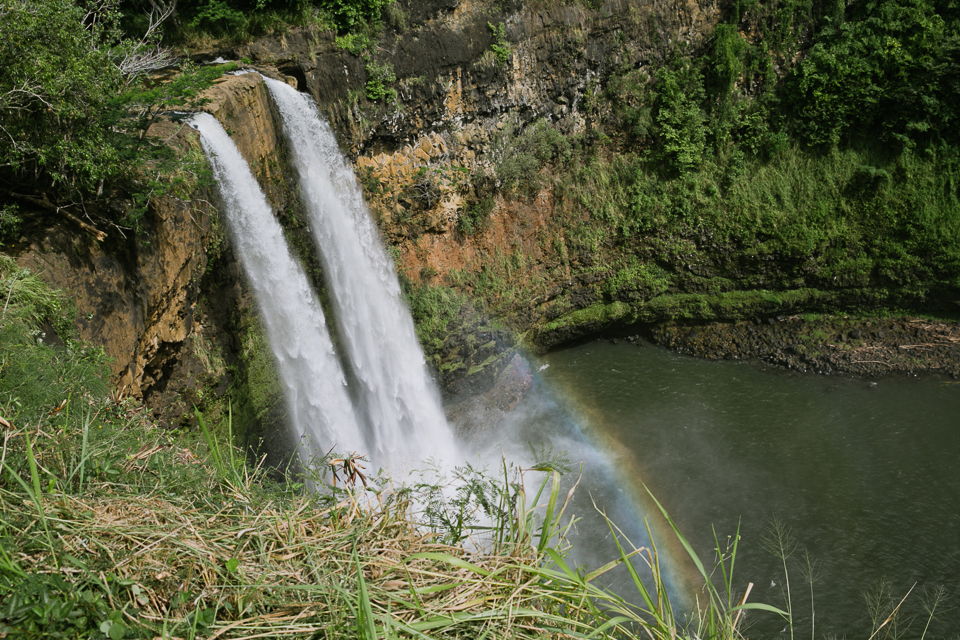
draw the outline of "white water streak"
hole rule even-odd
[[[400,289],[391,259],[387,255],[351,168],[341,154],[331,128],[321,119],[313,99],[281,82],[264,78],[282,117],[284,131],[291,145],[310,224],[323,261],[327,283],[337,305],[336,319],[350,369],[360,384],[356,398],[370,430],[367,440],[372,447],[367,452],[375,462],[396,472],[417,468],[428,456],[451,466],[461,460],[442,410],[438,392],[428,373],[410,314],[400,297]]]
[[[201,143],[210,160],[224,205],[227,225],[261,313],[270,346],[276,359],[290,414],[290,421],[298,437],[303,435],[315,451],[336,447],[337,452],[364,452],[367,448],[348,394],[344,374],[333,347],[322,310],[300,264],[291,256],[282,229],[248,165],[218,121],[210,114],[199,114],[192,119],[192,124],[201,134]]]

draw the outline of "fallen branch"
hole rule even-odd
[[[83,230],[93,236],[96,240],[101,242],[106,239],[107,234],[101,231],[65,210],[65,207],[70,205],[61,206],[55,204],[44,198],[43,199],[7,191],[7,193],[12,197],[23,202],[36,206],[64,217],[78,226]]]

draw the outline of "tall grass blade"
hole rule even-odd
[[[560,478],[558,472],[551,472],[552,484],[550,495],[546,508],[546,510],[541,528],[540,540],[537,549],[538,554],[542,554],[547,546],[551,539],[554,528],[553,518],[559,493]]]
[[[26,444],[28,463],[34,494],[34,499],[38,500],[42,493],[37,466],[29,434],[25,429],[24,434]]]
[[[490,575],[490,572],[476,565],[465,561],[448,554],[436,552],[424,552],[420,553],[412,554],[405,559],[405,562],[421,558],[434,560],[446,563],[456,567],[469,570],[484,576]]]
[[[644,487],[674,532],[678,540],[682,545],[689,556],[694,563],[698,571],[705,580],[709,583],[709,576],[697,554],[676,525],[666,510],[656,498],[649,488]]]
[[[10,470],[10,476],[14,478],[20,485],[26,494],[30,497],[36,508],[47,539],[47,544],[55,565],[59,570],[60,564],[59,559],[56,554],[45,511],[42,504],[39,479],[36,463],[28,434],[24,431],[27,449],[28,464],[30,468],[33,489],[16,473]]]
[[[357,573],[358,587],[357,601],[358,619],[358,635],[365,640],[376,640],[377,636],[375,621],[367,589],[366,581],[363,575],[363,571],[356,550],[356,544],[354,544],[353,554],[353,558]]]

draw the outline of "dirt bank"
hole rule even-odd
[[[660,325],[620,338],[636,342],[646,338],[656,343],[680,352],[710,359],[743,359],[756,358],[787,369],[828,374],[852,374],[872,378],[890,375],[914,375],[936,373],[960,378],[960,326],[955,322],[909,317],[887,318],[860,318],[848,316],[806,316],[794,315],[753,321],[708,324],[696,326]]]

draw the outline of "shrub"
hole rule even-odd
[[[496,25],[488,22],[488,28],[493,32],[493,42],[491,45],[491,50],[499,64],[505,64],[509,58],[511,50],[505,36],[505,26],[502,22]]]
[[[46,414],[60,402],[72,396],[79,398],[87,394],[102,395],[106,390],[106,362],[102,349],[75,341],[73,324],[75,308],[60,292],[50,289],[37,275],[17,266],[13,259],[0,254],[0,286],[4,301],[0,318],[0,360],[2,367],[0,378],[0,413],[11,420],[34,421]],[[61,346],[49,346],[56,341]]]
[[[494,146],[501,146],[495,169],[497,177],[503,187],[508,190],[518,189],[522,184],[529,194],[540,188],[541,184],[537,174],[546,163],[553,162],[565,163],[571,159],[574,148],[571,139],[545,121],[541,120],[527,126],[519,136],[514,136],[514,129],[511,125],[502,131]]]
[[[657,75],[657,97],[654,108],[655,135],[659,146],[658,155],[668,171],[682,175],[695,169],[702,163],[706,149],[706,118],[701,106],[705,98],[702,76],[689,59],[684,59],[671,67],[660,68]]]
[[[387,62],[381,64],[372,61],[367,64],[366,69],[368,75],[368,79],[366,85],[366,95],[370,100],[377,101],[386,98],[388,102],[396,100],[397,95],[396,90],[387,86],[396,80],[392,65]]]
[[[925,0],[896,0],[882,3],[865,3],[856,7],[861,13],[842,25],[825,29],[804,59],[793,71],[788,84],[787,97],[792,106],[798,132],[812,145],[835,144],[855,130],[882,132],[894,138],[920,140],[942,137],[955,139],[960,91],[955,80],[960,69],[960,41],[932,2]]]
[[[494,200],[491,195],[487,195],[463,211],[457,220],[456,226],[457,230],[465,236],[471,236],[483,229],[490,214],[493,210],[494,206]]]
[[[379,20],[383,10],[387,5],[391,4],[396,0],[321,0],[320,5],[332,14],[336,23],[338,30],[342,32],[349,32],[370,22]]]

